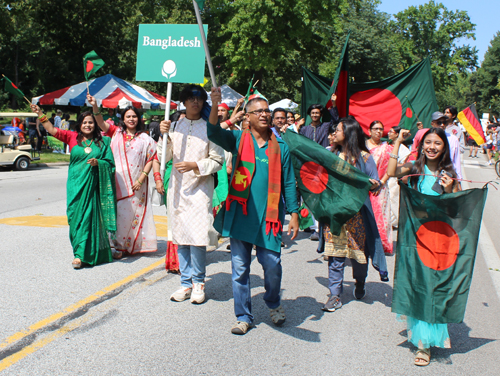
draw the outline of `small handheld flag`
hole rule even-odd
[[[412,106],[410,101],[407,96],[406,98],[406,102],[405,119],[403,124],[403,128],[407,130],[412,130],[413,125],[414,123],[418,118],[415,111]]]
[[[90,81],[89,80],[101,67],[105,65],[104,61],[97,55],[95,51],[91,51],[84,56],[83,60],[84,70],[84,74],[86,81]]]
[[[19,99],[23,99],[24,98],[31,106],[31,103],[26,97],[22,91],[10,80],[4,75],[2,73],[3,79],[5,82],[4,87],[5,91],[6,91],[12,94]]]
[[[477,113],[474,103],[456,115],[468,133],[474,140],[478,145],[483,145],[486,141],[485,136],[480,122]]]

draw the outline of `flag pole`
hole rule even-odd
[[[193,0],[193,3],[197,21],[198,25],[200,29],[200,33],[205,52],[207,63],[209,69],[210,75],[212,81],[212,85],[213,87],[217,87],[217,83],[215,74],[214,72],[210,54],[208,47],[206,36],[203,28],[203,24],[201,19],[200,10],[196,0]]]
[[[165,172],[166,154],[167,145],[168,133],[163,133],[162,138],[162,152],[161,161],[160,172],[163,179],[163,177]],[[171,100],[172,86],[172,82],[168,82],[167,86],[167,90],[166,103],[164,120],[168,121],[170,116],[170,106]]]

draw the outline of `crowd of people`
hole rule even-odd
[[[180,287],[169,297],[173,301],[200,304],[205,301],[206,257],[207,247],[217,243],[217,236],[229,237],[230,243],[235,322],[231,329],[233,334],[244,335],[255,325],[251,305],[250,275],[251,255],[254,250],[264,272],[265,301],[274,325],[282,325],[286,319],[280,296],[282,274],[281,259],[282,237],[285,214],[289,214],[288,233],[295,240],[299,230],[299,207],[302,203],[297,187],[290,150],[282,137],[285,132],[298,132],[370,176],[370,192],[360,211],[343,225],[340,235],[332,235],[328,224],[314,220],[309,230],[328,263],[329,296],[322,309],[331,313],[342,307],[343,280],[346,258],[350,258],[355,282],[354,297],[362,300],[366,293],[365,281],[370,260],[384,282],[390,279],[385,257],[394,253],[392,233],[398,227],[399,177],[411,187],[429,196],[460,191],[461,159],[466,137],[455,123],[457,111],[453,106],[446,107],[444,113],[434,112],[430,124],[420,124],[410,148],[408,130],[373,119],[367,136],[354,117],[340,118],[336,105],[337,97],[333,94],[326,109],[320,104],[311,105],[307,112],[311,120],[309,124],[294,113],[280,107],[270,112],[266,99],[256,97],[246,103],[240,102],[232,113],[222,100],[220,90],[213,87],[211,93],[212,105],[209,115],[203,116],[208,94],[200,85],[187,85],[179,95],[186,111],[175,113],[169,121],[152,121],[149,136],[140,113],[134,106],[123,109],[119,118],[104,117],[93,96],[86,96],[93,109],[80,114],[72,132],[52,123],[37,105],[31,109],[39,115],[37,120],[49,134],[67,144],[71,152],[67,186],[67,212],[74,257],[72,264],[75,269],[96,265],[138,253],[157,251],[157,239],[151,204],[148,174],[153,170],[156,191],[164,195],[168,220],[168,242],[166,256],[166,269],[180,273]],[[450,343],[446,324],[433,324],[406,317],[410,340],[418,349],[414,364],[421,366],[429,364],[431,346],[447,347]],[[165,176],[160,173],[163,153],[167,162]],[[322,121],[327,110],[331,120]],[[490,135],[498,133],[498,128],[492,129]],[[165,134],[167,148],[162,148]]]

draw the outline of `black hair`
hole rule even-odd
[[[178,121],[181,115],[181,114],[185,114],[185,112],[179,111],[179,110],[177,111],[171,115],[170,114],[170,119],[172,123]]]
[[[257,97],[248,101],[245,107],[247,114],[248,112],[248,108],[254,104],[254,103],[261,102],[266,102],[266,104],[268,104],[267,100],[263,98],[259,97]]]
[[[457,108],[454,106],[446,106],[444,110],[445,112],[448,109],[453,117],[456,118],[458,114]]]
[[[324,107],[320,104],[313,104],[311,105],[310,105],[307,111],[307,115],[310,115],[311,111],[315,109],[319,109],[321,114],[322,115],[323,115]]]
[[[337,125],[339,124],[333,124],[329,126],[328,133],[331,134],[335,132],[337,128]]]
[[[180,102],[185,103],[188,99],[196,97],[200,97],[205,103],[207,100],[207,93],[200,85],[190,84],[186,86],[185,86],[183,90],[181,91],[180,96]]]
[[[292,111],[286,111],[286,116],[288,117],[289,114],[293,114],[292,115],[295,119],[295,113]]]
[[[344,153],[346,161],[351,164],[355,166],[357,160],[361,157],[362,151],[369,152],[366,146],[365,139],[365,135],[359,123],[353,116],[340,119],[339,123],[337,127],[342,123],[343,130],[344,136],[344,140],[343,144],[341,148]]]
[[[436,134],[442,141],[444,145],[444,149],[442,153],[438,162],[438,171],[444,170],[450,173],[454,179],[457,177],[450,155],[450,150],[448,140],[445,131],[441,128],[430,128],[424,135],[419,145],[417,154],[418,156],[410,171],[411,175],[415,174],[416,175],[424,173],[427,159],[423,151],[424,142],[426,138],[431,134]],[[420,176],[410,176],[410,184],[414,189],[418,189],[417,185],[420,179]]]
[[[287,111],[285,109],[281,108],[275,108],[277,109],[273,110],[272,115],[272,120],[274,120],[275,114],[278,112],[283,112],[285,115],[285,119],[287,116]]]
[[[126,132],[127,128],[124,121],[125,121],[125,114],[130,110],[132,110],[136,115],[138,119],[137,126],[136,125],[135,135],[137,135],[145,131],[145,126],[142,117],[142,113],[136,108],[132,106],[128,106],[120,112],[120,121],[119,125],[123,131],[124,132]]]
[[[63,117],[64,120],[69,121],[70,117],[70,115],[68,114],[64,114]]]
[[[100,147],[100,143],[102,140],[102,136],[101,131],[92,112],[90,111],[85,111],[78,116],[77,121],[75,125],[75,129],[77,132],[77,143],[79,146],[83,146],[82,144],[83,134],[81,130],[81,127],[84,120],[86,116],[91,116],[94,123],[94,129],[92,133],[92,139],[97,146]]]
[[[400,131],[401,133],[402,128],[398,126],[395,126],[391,128],[395,133],[399,135]]]
[[[381,124],[384,129],[384,126],[382,122],[378,120],[374,120],[374,122],[373,120],[369,127],[370,131],[376,124]]]

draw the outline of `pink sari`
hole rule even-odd
[[[370,199],[379,232],[385,253],[389,254],[393,254],[392,228],[391,219],[390,192],[386,184],[384,185],[377,196],[370,193]],[[377,166],[378,175],[380,179],[384,176],[387,170],[388,164],[390,158],[388,154],[392,152],[393,147],[385,142],[380,145],[370,149],[370,153],[373,157]]]
[[[115,126],[110,126],[107,135],[112,136],[111,147],[114,156],[116,167],[117,219],[116,238],[111,241],[116,250],[131,254],[141,252],[153,252],[157,250],[157,241],[156,232],[149,194],[148,185],[149,181],[146,179],[140,189],[134,192],[131,187],[141,175],[146,164],[153,159],[156,153],[156,142],[146,134],[142,133],[129,141],[125,141],[124,131]]]

